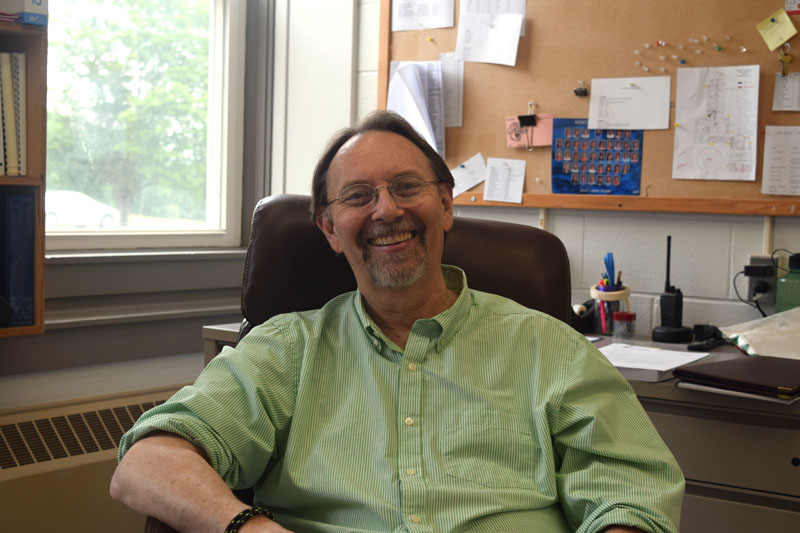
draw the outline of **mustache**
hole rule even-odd
[[[362,230],[359,235],[359,240],[365,244],[368,240],[383,236],[399,233],[408,232],[415,232],[424,236],[424,225],[420,220],[415,217],[406,217],[404,219],[390,223],[378,221],[369,225]]]

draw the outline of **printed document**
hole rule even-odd
[[[757,128],[759,65],[746,66],[683,68],[677,70],[675,128],[672,178],[677,179],[727,180],[755,181]]]
[[[464,74],[464,61],[456,59],[454,51],[440,54],[442,74],[444,106],[445,127],[461,127],[463,124],[463,96]]]
[[[465,13],[490,14],[516,14],[520,15],[524,18],[526,11],[526,0],[462,0],[460,3],[460,18]],[[525,25],[523,20],[520,32],[520,36],[525,36]]]
[[[765,126],[765,138],[762,183],[762,194],[791,195],[800,195],[800,126]]]
[[[775,72],[775,84],[772,109],[774,111],[800,111],[800,72],[796,72],[783,76],[781,72]]]
[[[525,178],[525,160],[521,160],[494,158],[488,158],[487,164],[486,181],[484,192],[484,200],[501,202],[522,203],[522,195]]]
[[[454,27],[454,0],[392,0],[391,4],[392,14],[391,12],[392,31],[400,31]]]
[[[445,137],[441,63],[437,61],[421,62],[412,62],[392,62],[390,68],[390,79],[387,100],[387,109],[394,111],[403,116],[428,143],[435,148],[440,155],[445,159]]]
[[[485,180],[486,174],[486,166],[481,153],[479,152],[455,168],[450,170],[455,180],[455,186],[453,190],[453,196],[455,197],[470,189]]]
[[[667,129],[669,125],[670,93],[670,76],[659,76],[657,77],[624,78],[592,79],[588,128],[593,129],[629,129],[634,130],[657,129]]]

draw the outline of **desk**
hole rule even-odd
[[[203,326],[202,334],[204,350],[204,366],[208,365],[211,359],[221,351],[224,346],[235,346],[238,339],[239,328],[241,324],[237,322],[233,323]]]
[[[638,398],[664,440],[678,461],[687,480],[681,522],[681,533],[709,532],[748,533],[759,531],[800,531],[800,402],[788,405],[677,388],[673,380],[656,383],[630,381]],[[203,336],[207,362],[225,345],[235,345],[239,323],[203,327]],[[735,350],[716,349],[713,353],[716,358],[738,357]],[[677,349],[677,345],[665,345],[670,349]]]

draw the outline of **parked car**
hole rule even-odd
[[[46,190],[45,197],[46,228],[53,229],[68,227],[97,227],[106,228],[120,226],[120,215],[117,209],[101,202],[81,192],[62,190]]]

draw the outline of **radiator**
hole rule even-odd
[[[122,435],[143,412],[164,401],[180,387],[173,386],[123,395],[20,409],[0,411],[0,531],[88,531],[143,532],[144,517],[113,501],[108,493],[110,479],[116,465],[117,448]]]

